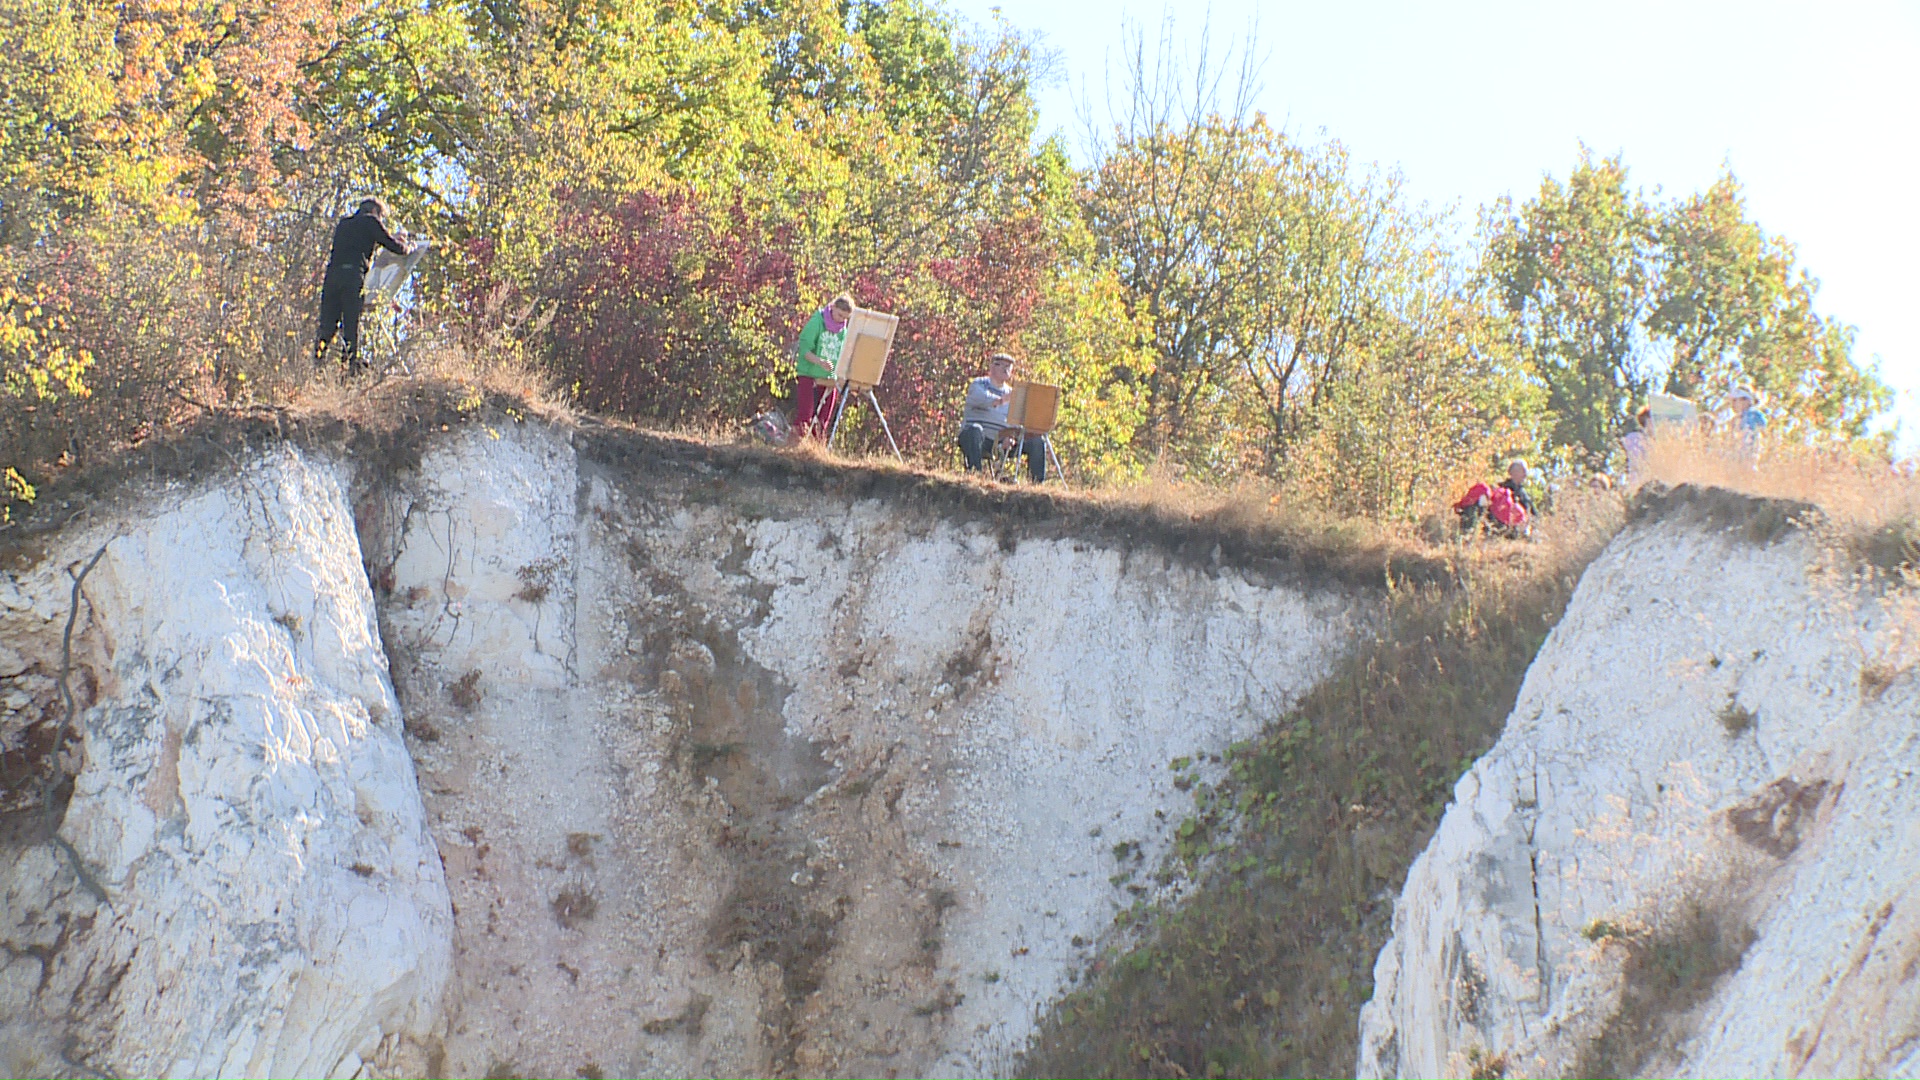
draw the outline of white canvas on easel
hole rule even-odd
[[[1659,392],[1649,393],[1648,406],[1651,421],[1658,426],[1670,427],[1674,430],[1688,430],[1692,424],[1697,412],[1696,404],[1688,399]]]
[[[426,239],[414,240],[408,255],[397,255],[383,248],[377,250],[364,282],[366,335],[369,352],[380,352],[386,359],[377,366],[382,377],[395,370],[411,376],[412,370],[400,348],[405,324],[413,311],[413,296],[404,293],[410,279],[428,252],[430,245]]]
[[[371,267],[364,281],[364,292],[371,297],[396,295],[424,258],[430,245],[426,240],[415,241],[412,251],[404,256],[396,255],[384,248],[377,250]]]

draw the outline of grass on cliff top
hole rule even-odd
[[[1805,502],[1817,505],[1831,521],[1868,529],[1920,513],[1920,477],[1916,477],[1913,461],[1890,464],[1840,449],[1824,449],[1769,441],[1754,451],[1735,439],[1683,435],[1651,439],[1644,466],[1645,479],[1676,487],[1685,484],[1718,488],[1760,498]]]
[[[1767,441],[1755,452],[1736,440],[1690,436],[1663,436],[1652,440],[1645,464],[1645,480],[1673,487],[1689,484],[1817,510],[1828,538],[1842,544],[1859,562],[1886,570],[1920,570],[1920,472],[1914,459],[1891,464],[1838,449],[1823,449]]]
[[[1529,665],[1571,594],[1580,572],[1620,525],[1620,503],[1610,497],[1562,498],[1558,512],[1542,521],[1536,543],[1482,542],[1455,547],[1449,581],[1394,587],[1377,632],[1291,712],[1225,755],[1226,776],[1215,786],[1193,778],[1194,812],[1178,826],[1176,859],[1200,869],[1197,887],[1175,907],[1138,904],[1120,917],[1141,931],[1134,946],[1109,950],[1095,961],[1079,986],[1052,1009],[1018,1067],[1026,1075],[1064,1077],[1339,1076],[1354,1070],[1359,1007],[1372,995],[1372,966],[1389,933],[1392,907],[1411,861],[1429,838],[1459,776],[1496,739]]]

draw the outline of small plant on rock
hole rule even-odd
[[[1491,1053],[1480,1047],[1475,1046],[1468,1051],[1469,1076],[1474,1080],[1503,1080],[1510,1065],[1507,1052]]]
[[[449,696],[454,705],[464,712],[469,712],[479,704],[484,697],[484,693],[479,686],[481,672],[477,669],[469,671],[449,685]]]
[[[593,919],[597,911],[597,900],[589,891],[579,886],[568,886],[560,891],[552,900],[550,906],[556,921],[565,929],[577,929]]]
[[[1757,725],[1758,713],[1746,708],[1730,697],[1727,703],[1718,714],[1719,721],[1730,737],[1737,737],[1750,731]]]
[[[1652,927],[1619,933],[1618,939],[1628,950],[1622,976],[1624,982],[1617,1011],[1580,1054],[1570,1076],[1635,1076],[1657,1067],[1688,1037],[1694,1008],[1709,997],[1721,978],[1739,967],[1756,934],[1737,910],[1706,897],[1693,897]]]
[[[534,604],[539,604],[547,599],[555,583],[557,573],[561,566],[560,559],[550,557],[538,560],[521,567],[516,574],[522,583],[521,588],[514,594],[513,598]]]
[[[1627,941],[1631,938],[1630,932],[1619,924],[1606,919],[1595,919],[1580,931],[1581,936],[1590,942],[1596,943],[1613,940]]]

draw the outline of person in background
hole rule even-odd
[[[349,375],[359,374],[365,367],[358,355],[359,325],[363,307],[365,281],[373,260],[375,248],[380,246],[402,257],[411,253],[412,246],[394,237],[384,223],[389,209],[377,196],[362,200],[354,214],[341,219],[335,226],[328,263],[323,280],[319,309],[319,325],[314,351],[315,367],[324,366],[326,353],[337,331],[343,339],[343,361]]]
[[[1509,463],[1507,478],[1497,485],[1511,492],[1514,500],[1525,511],[1530,519],[1538,515],[1530,495],[1526,492],[1525,483],[1529,471],[1527,463],[1522,459],[1515,459]]]
[[[1758,407],[1757,394],[1750,385],[1740,384],[1727,397],[1728,413],[1724,429],[1736,453],[1749,469],[1755,467],[1759,459],[1761,438],[1768,421],[1767,415]]]
[[[1728,422],[1730,432],[1743,437],[1753,437],[1766,427],[1768,417],[1758,406],[1757,395],[1751,386],[1743,384],[1735,388],[1728,397],[1730,416]]]
[[[968,470],[977,471],[982,468],[989,446],[998,443],[1009,447],[1020,435],[1020,431],[1007,425],[1012,392],[1012,376],[1016,361],[1007,353],[997,353],[989,358],[988,373],[969,382],[957,439]],[[1030,476],[1036,483],[1044,482],[1046,475],[1046,446],[1041,436],[1027,436],[1020,447],[1026,457]]]
[[[1626,480],[1629,485],[1637,485],[1646,476],[1649,458],[1652,450],[1652,422],[1650,406],[1643,406],[1635,413],[1633,429],[1622,436],[1621,443],[1626,456]]]
[[[834,371],[855,306],[854,298],[844,293],[835,297],[829,304],[813,314],[800,333],[795,349],[797,379],[795,412],[793,426],[800,437],[813,436],[824,440],[828,436],[836,398]]]

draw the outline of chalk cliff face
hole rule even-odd
[[[1315,683],[1368,621],[1364,591],[1108,528],[1083,531],[915,479],[771,466],[642,437],[514,424],[449,431],[411,465],[360,470],[329,453],[277,443],[221,477],[96,510],[0,564],[0,1065],[13,1073],[221,1075],[975,1074],[1005,1071],[1042,1010],[1140,895],[1186,805],[1166,765],[1250,735]],[[1861,579],[1778,506],[1683,490],[1650,504],[1593,566],[1531,669],[1503,738],[1459,783],[1455,804],[1409,875],[1362,1023],[1361,1075],[1920,1074],[1920,901],[1915,900],[1920,616],[1912,594]]]
[[[1166,764],[1251,734],[1320,678],[1367,618],[1363,592],[1180,553],[1113,528],[1091,538],[991,514],[948,490],[875,492],[622,436],[512,424],[452,431],[392,476],[282,444],[246,460],[237,475],[147,496],[78,521],[0,575],[0,694],[5,775],[0,1063],[17,1072],[304,1074],[976,1073],[1004,1068],[1043,1007],[1140,892],[1187,804]],[[68,741],[61,673],[75,697]]]
[[[284,448],[248,464],[234,479],[198,492],[157,493],[153,510],[69,529],[38,564],[0,575],[0,674],[8,788],[0,966],[0,1066],[15,1075],[113,1072],[122,1075],[324,1075],[355,1072],[387,1035],[429,1033],[448,974],[452,920],[443,874],[415,784],[338,468]],[[76,741],[61,750],[62,672],[74,699]]]
[[[384,603],[384,628],[457,915],[444,1066],[468,1074],[503,1065],[535,1073],[976,1074],[1005,1066],[1034,1019],[1134,895],[1186,804],[1166,764],[1249,735],[1317,680],[1356,630],[1355,596],[1174,563],[1160,549],[1027,535],[905,491],[867,498],[670,455],[627,454],[615,443],[522,429],[449,441],[362,522]]]
[[[1362,1021],[1360,1076],[1523,1075],[1911,1075],[1920,1070],[1920,844],[1919,821],[1920,700],[1911,677],[1917,617],[1911,595],[1865,585],[1776,506],[1681,489],[1630,526],[1587,571],[1569,608],[1530,670],[1503,738],[1458,784],[1455,802],[1408,877]]]

